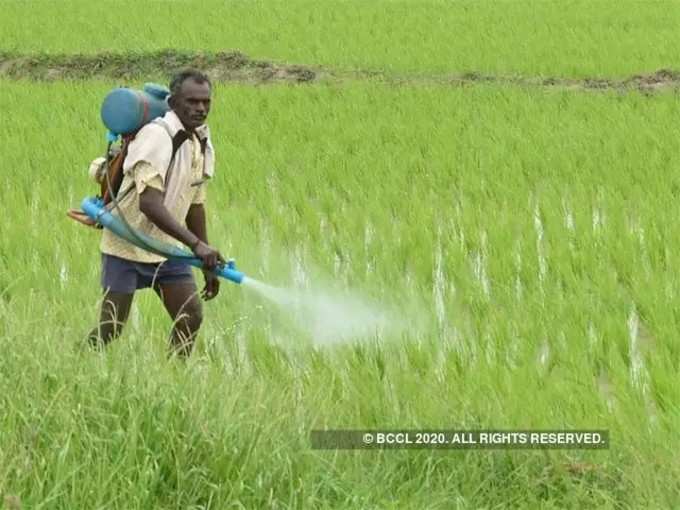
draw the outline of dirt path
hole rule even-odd
[[[195,67],[205,71],[215,81],[228,81],[256,84],[283,82],[295,83],[361,81],[370,80],[405,86],[423,84],[461,86],[470,86],[478,84],[492,84],[550,88],[594,90],[638,90],[646,93],[680,87],[680,72],[663,69],[651,74],[632,76],[618,79],[597,77],[580,79],[556,77],[496,76],[473,73],[457,74],[401,74],[378,71],[356,70],[342,71],[316,66],[295,65],[252,59],[239,52],[202,53],[165,50],[153,53],[135,54],[59,55],[21,55],[0,53],[0,78],[48,81],[67,79],[87,79],[98,78],[127,80],[163,76],[168,77],[176,71],[186,67]]]

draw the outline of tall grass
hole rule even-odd
[[[0,50],[22,53],[93,53],[105,51],[134,52],[169,48],[218,51],[238,49],[252,57],[340,68],[359,68],[421,73],[477,73],[558,76],[622,76],[678,67],[680,12],[675,1],[597,0],[515,0],[509,1],[475,0],[377,1],[343,0],[335,3],[304,0],[270,1],[118,1],[113,4],[77,0],[54,2],[47,0],[18,1],[3,0],[0,27]]]
[[[46,84],[2,82],[3,176],[0,197],[6,219],[0,223],[0,375],[0,493],[20,495],[27,508],[403,508],[588,508],[665,507],[674,504],[680,467],[671,449],[678,423],[676,315],[678,238],[672,227],[679,212],[675,96],[606,93],[547,92],[514,88],[383,87],[372,85],[249,88],[241,86],[217,86],[211,122],[220,164],[209,194],[210,238],[250,275],[274,284],[291,285],[302,269],[313,283],[323,278],[396,307],[414,326],[400,338],[374,338],[347,345],[305,347],[290,320],[241,288],[225,283],[220,298],[206,306],[206,319],[196,355],[184,366],[165,360],[168,321],[153,294],[138,295],[127,332],[103,355],[83,348],[83,337],[95,318],[98,298],[98,234],[66,220],[64,210],[95,190],[86,178],[86,164],[102,150],[103,134],[96,109],[109,86],[100,82]],[[326,427],[519,428],[610,428],[613,444],[608,451],[320,452],[309,450],[309,429]]]

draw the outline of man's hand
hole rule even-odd
[[[194,255],[202,261],[204,270],[212,271],[220,264],[224,264],[225,262],[219,251],[204,242],[199,240],[197,244],[193,248]]]
[[[211,300],[219,294],[220,284],[219,279],[215,273],[210,271],[204,271],[205,286],[201,293],[201,297],[206,301]]]
[[[200,240],[197,244],[193,245],[192,252],[204,263],[203,272],[205,279],[205,286],[200,296],[206,301],[214,298],[219,292],[220,282],[213,270],[220,264],[224,264],[224,260],[220,253],[214,248],[207,244],[207,240],[205,211],[202,204],[192,204],[189,209],[186,219],[186,223],[189,230]]]

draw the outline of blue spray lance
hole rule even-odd
[[[81,205],[83,212],[94,221],[131,243],[143,249],[174,260],[182,261],[198,268],[204,267],[202,261],[186,250],[162,242],[138,231],[131,232],[132,228],[124,224],[120,219],[109,212],[103,205],[102,199],[92,198],[85,198]],[[246,276],[235,268],[235,263],[232,258],[223,266],[219,267],[214,271],[218,275],[239,285]]]
[[[142,91],[125,88],[114,89],[105,98],[101,108],[101,118],[107,129],[106,137],[108,145],[107,152],[119,136],[135,132],[152,120],[165,114],[170,109],[167,101],[170,91],[161,85],[147,83]],[[120,217],[115,216],[105,207],[102,199],[89,197],[81,203],[81,209],[91,220],[138,247],[169,259],[182,261],[195,267],[203,268],[202,261],[186,250],[162,242],[132,228],[121,214]],[[234,260],[230,259],[225,265],[219,267],[214,271],[217,275],[238,284],[243,282],[245,275],[236,269]],[[117,202],[114,196],[111,201],[117,208]]]

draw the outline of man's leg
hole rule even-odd
[[[186,357],[191,354],[197,333],[202,323],[202,305],[194,282],[190,280],[174,283],[164,283],[157,286],[156,291],[173,321],[173,326],[170,337],[171,347],[176,354]]]
[[[128,317],[134,293],[126,293],[106,291],[104,297],[101,308],[98,328],[93,328],[88,337],[89,343],[93,346],[100,347],[109,343],[119,336]]]

